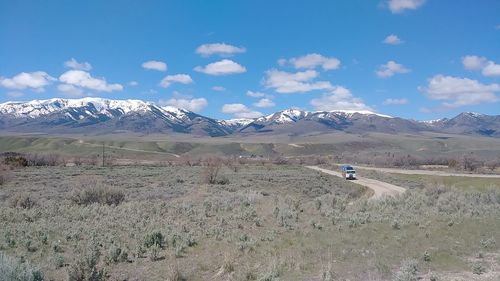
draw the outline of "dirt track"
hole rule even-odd
[[[407,174],[420,175],[445,176],[464,177],[489,178],[500,178],[500,175],[486,174],[472,174],[456,173],[452,173],[440,171],[420,170],[409,170],[393,168],[380,168],[360,166],[356,166],[357,168],[382,172],[391,173]]]
[[[372,189],[374,193],[371,199],[378,199],[384,196],[390,196],[403,193],[406,189],[405,188],[377,180],[365,178],[360,178],[354,181],[356,183]],[[306,166],[306,168],[312,169],[318,171],[343,178],[342,173],[326,169],[315,166]]]

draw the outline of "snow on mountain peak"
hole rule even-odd
[[[366,110],[335,110],[331,111],[328,112],[332,113],[341,113],[350,115],[358,113],[358,114],[367,115],[374,115],[387,118],[393,118],[392,116],[381,114]]]
[[[381,114],[368,111],[341,110],[325,111],[306,111],[295,109],[287,109],[282,111],[258,118],[257,121],[262,122],[271,122],[275,124],[280,124],[296,122],[299,120],[311,115],[316,115],[320,118],[327,118],[333,114],[337,114],[346,115],[350,117],[354,114],[370,115],[374,115],[386,118],[393,118],[390,116]]]
[[[474,112],[465,112],[464,115],[467,115],[473,117],[481,117],[485,115],[480,113]]]
[[[254,119],[242,118],[238,118],[234,119],[222,120],[218,121],[225,125],[232,126],[245,126],[255,121]]]
[[[155,105],[152,103],[139,100],[113,100],[101,98],[89,97],[78,99],[70,99],[56,98],[45,100],[34,100],[26,102],[8,102],[0,104],[0,113],[12,115],[16,117],[27,117],[34,118],[60,111],[68,109],[75,109],[85,107],[91,107],[95,108],[96,113],[110,115],[109,110],[118,110],[125,114],[132,112],[143,112],[150,111]],[[85,113],[90,114],[90,113],[87,109]]]

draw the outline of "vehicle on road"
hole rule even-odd
[[[350,165],[342,165],[341,167],[342,175],[344,178],[348,180],[352,179],[352,180],[356,179],[356,172],[354,168]]]

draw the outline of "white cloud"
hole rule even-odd
[[[405,41],[403,41],[396,35],[392,34],[388,36],[382,41],[382,42],[386,44],[395,45],[401,44]]]
[[[161,71],[163,72],[167,70],[167,65],[165,62],[159,61],[151,60],[143,63],[142,66],[144,69]]]
[[[386,78],[394,76],[396,74],[402,74],[410,72],[410,70],[406,68],[401,64],[396,63],[395,61],[388,61],[386,64],[382,65],[381,64],[379,68],[376,72],[377,76],[381,78]]]
[[[287,62],[287,59],[283,58],[279,58],[281,59],[278,59],[277,63],[279,64],[277,65],[284,66],[285,66]]]
[[[11,89],[22,90],[30,88],[36,91],[44,91],[44,87],[51,84],[55,79],[45,72],[41,71],[37,71],[29,73],[22,72],[11,78],[6,78],[0,77],[0,85],[6,88]]]
[[[403,105],[408,103],[408,100],[404,98],[399,99],[395,99],[390,98],[386,99],[385,99],[383,103],[385,105]]]
[[[281,71],[274,69],[266,71],[267,76],[262,83],[268,88],[272,88],[279,93],[293,93],[302,92],[300,93],[316,90],[332,89],[333,87],[330,82],[326,81],[311,81],[319,75],[317,71],[313,70],[308,70],[300,72],[292,73]]]
[[[236,117],[239,118],[257,118],[262,116],[262,113],[261,113],[257,111],[253,111],[243,104],[235,103],[237,104],[224,104],[222,108],[222,112],[232,114]]]
[[[271,99],[267,98],[262,98],[264,99],[261,99],[257,102],[253,104],[256,107],[262,108],[273,107],[276,105]]]
[[[69,84],[59,84],[57,88],[62,93],[69,96],[76,97],[83,96],[84,93],[82,89],[73,85]]]
[[[137,86],[140,84],[136,81],[130,81],[128,84],[131,86]]]
[[[213,86],[211,89],[214,91],[220,91],[218,92],[222,91],[225,91],[226,89],[225,87],[221,86]]]
[[[164,101],[160,101],[160,104],[172,106],[185,109],[190,111],[197,112],[198,112],[205,108],[208,104],[207,100],[204,98],[195,98],[191,99],[187,98],[174,98]]]
[[[212,44],[205,44],[201,45],[197,48],[195,52],[200,55],[205,57],[210,56],[214,54],[216,54],[224,56],[230,56],[239,53],[243,53],[247,50],[243,47],[238,47],[231,45],[223,43],[214,43]]]
[[[334,57],[326,57],[316,53],[311,53],[313,54],[309,54],[299,57],[290,59],[289,62],[297,69],[303,68],[308,69],[313,69],[320,66],[325,70],[331,70],[338,69],[341,63],[340,60]],[[280,65],[285,64],[279,60],[278,62]]]
[[[362,99],[353,96],[351,92],[347,89],[341,86],[337,86],[330,92],[322,95],[320,98],[312,99],[310,103],[316,110],[323,111],[346,110],[360,111],[364,111],[366,110],[371,111],[372,109],[364,103]]]
[[[481,57],[473,55],[468,55],[463,57],[462,58],[462,65],[463,63],[465,69],[472,70],[481,70],[481,73],[485,76],[491,77],[492,76],[500,76],[500,64],[496,64],[494,61],[488,60],[484,57]]]
[[[90,73],[80,70],[70,70],[60,75],[59,80],[64,83],[71,85],[101,92],[106,92],[119,91],[123,90],[123,86],[120,84],[114,83],[116,84],[108,84],[104,78],[95,78],[90,75]]]
[[[265,94],[261,92],[247,91],[246,94],[248,96],[256,98],[260,97],[264,97],[265,95]]]
[[[500,64],[497,64],[492,61],[489,61],[484,68],[483,67],[482,74],[485,76],[500,76]]]
[[[428,80],[428,84],[427,87],[419,87],[419,90],[432,100],[442,100],[445,107],[452,107],[452,108],[469,105],[473,105],[483,103],[499,102],[499,98],[495,93],[500,91],[500,85],[496,84],[490,84],[488,85],[480,83],[479,81],[466,78],[455,77],[449,76],[437,75]]]
[[[387,1],[388,7],[392,13],[401,13],[405,10],[415,10],[421,6],[425,3],[425,0],[389,0]]]
[[[486,58],[473,55],[469,55],[462,57],[462,63],[466,69],[471,70],[480,70],[484,67],[486,60]]]
[[[239,64],[231,60],[225,59],[223,59],[223,60],[212,63],[209,64],[204,67],[198,66],[194,68],[195,71],[204,73],[209,75],[213,75],[217,76],[222,75],[226,75],[242,73],[246,72],[246,68]]]
[[[189,75],[185,74],[178,74],[174,75],[169,75],[163,78],[160,83],[160,86],[166,88],[170,86],[173,83],[189,84],[193,83],[193,81],[191,77]]]
[[[9,92],[6,94],[10,97],[18,98],[19,97],[24,96],[24,93],[19,91],[11,91],[13,92]]]
[[[90,63],[86,62],[79,63],[76,59],[72,58],[71,59],[65,62],[64,65],[65,67],[74,69],[88,71],[92,69],[92,67]]]

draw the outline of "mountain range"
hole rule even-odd
[[[8,102],[0,104],[0,130],[8,132],[26,132],[104,134],[122,132],[131,132],[144,134],[163,133],[180,133],[216,137],[240,134],[271,134],[275,133],[302,134],[313,132],[331,132],[340,131],[348,133],[359,133],[376,132],[392,134],[406,133],[435,132],[477,136],[500,137],[500,115],[493,116],[469,112],[462,113],[453,118],[446,118],[430,121],[418,121],[389,116],[367,111],[306,111],[294,109],[288,109],[254,119],[217,120],[187,110],[169,106],[160,106],[153,103],[139,100],[114,100],[99,98],[65,99],[56,98],[47,100],[36,100],[24,102]]]

